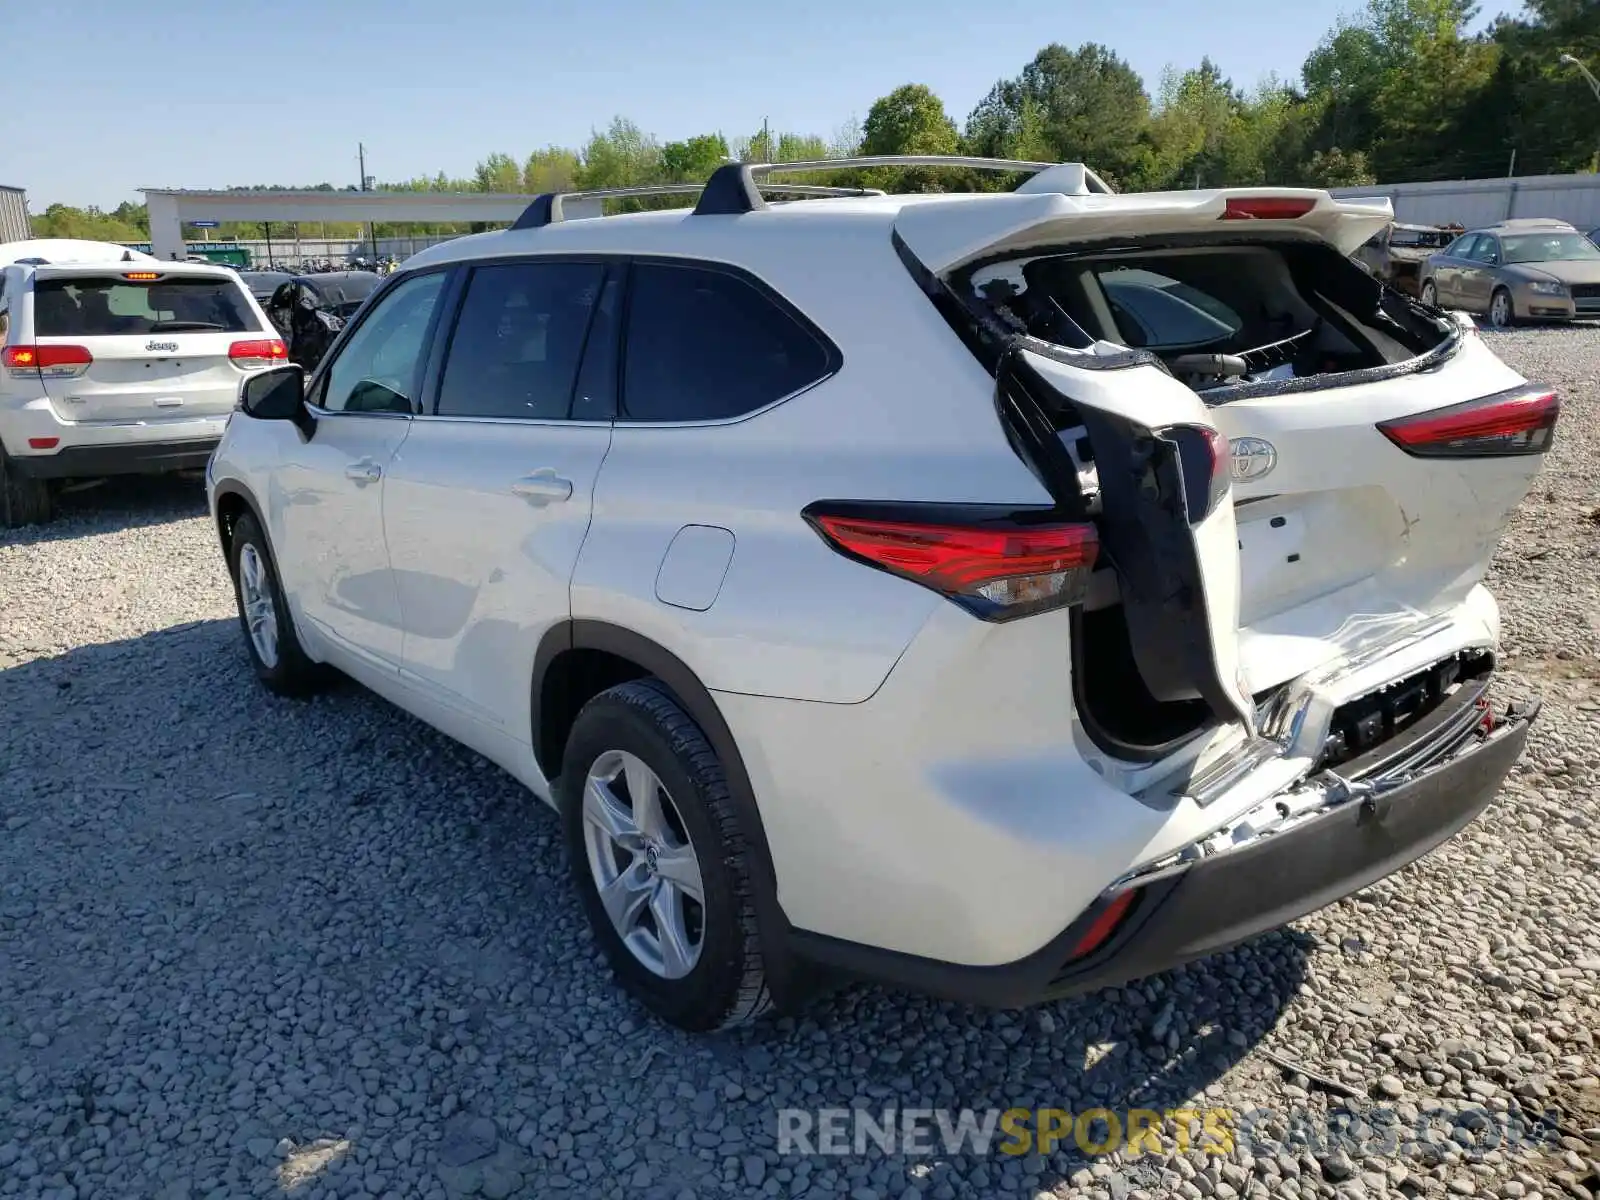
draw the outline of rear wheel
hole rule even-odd
[[[1495,288],[1491,301],[1489,312],[1490,324],[1496,328],[1507,329],[1515,324],[1515,314],[1511,294],[1505,287]]]
[[[0,528],[15,528],[48,522],[54,514],[53,494],[48,482],[23,475],[16,469],[15,460],[0,447]]]
[[[1437,307],[1438,302],[1437,297],[1436,285],[1431,279],[1422,284],[1420,296],[1422,302],[1431,307]]]
[[[265,535],[253,514],[240,516],[233,529],[229,557],[241,627],[252,666],[263,684],[279,695],[306,695],[318,690],[327,683],[328,669],[310,659],[301,648]]]
[[[591,924],[612,969],[624,988],[663,1020],[692,1032],[727,1028],[757,1018],[770,1007],[757,933],[746,840],[721,764],[702,732],[662,683],[648,679],[619,685],[596,696],[581,711],[568,738],[558,790],[574,881]]]

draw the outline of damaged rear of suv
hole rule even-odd
[[[1560,400],[1501,364],[1469,327],[1380,284],[1345,257],[1389,219],[1387,203],[1341,202],[1322,192],[1262,189],[1163,195],[1058,194],[1040,179],[1000,204],[903,209],[892,235],[901,263],[994,380],[994,406],[1011,447],[1055,502],[1050,518],[1090,530],[1094,563],[1068,610],[1073,738],[1094,779],[1133,803],[1073,805],[1101,883],[1061,931],[1021,958],[962,966],[820,947],[830,960],[957,998],[1009,1004],[1116,983],[1204,955],[1320,907],[1391,872],[1452,836],[1488,804],[1523,747],[1538,704],[1497,698],[1491,687],[1499,612],[1481,583],[1498,538],[1549,449]],[[1068,836],[1041,818],[1041,838]],[[1094,827],[1122,821],[1124,837]]]

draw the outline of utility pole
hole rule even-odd
[[[358,160],[360,175],[360,191],[364,192],[368,191],[368,177],[365,166],[364,153],[364,143],[358,143]],[[378,257],[373,223],[369,221],[367,225],[368,240],[372,249],[372,256],[375,262]]]
[[[1510,159],[1508,167],[1507,178],[1514,178],[1517,151],[1514,147],[1510,153]]]
[[[770,134],[768,124],[768,118],[764,116],[763,121],[763,133],[762,135],[764,160],[770,163],[776,159],[773,150],[770,139]]]

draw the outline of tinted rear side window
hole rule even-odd
[[[833,367],[827,344],[758,287],[728,272],[706,268],[648,263],[633,267],[624,356],[622,418],[643,421],[727,420],[773,403],[825,377]]]
[[[436,409],[440,415],[542,419],[567,419],[589,320],[605,274],[603,265],[577,262],[542,262],[479,267],[473,271],[451,341]]]
[[[241,286],[233,280],[192,277],[143,282],[111,278],[41,278],[34,283],[34,318],[36,335],[73,337],[191,332],[256,332],[260,329],[245,300]]]

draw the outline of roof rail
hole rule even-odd
[[[1025,191],[1060,191],[1068,194],[1109,193],[1113,190],[1083,164],[1042,162],[953,155],[884,155],[760,164],[730,163],[718,168],[707,182],[694,211],[696,215],[737,215],[766,207],[760,192],[771,187],[763,178],[769,174],[894,166],[952,167],[1013,173],[1022,172],[1034,177],[1017,189]]]
[[[684,195],[701,195],[709,185],[700,183],[674,183],[577,191],[545,193],[538,195],[511,226],[513,230],[536,228],[570,219],[564,212],[564,203],[571,201],[602,201],[609,198]],[[836,187],[772,182],[756,185],[763,191],[808,197],[882,195],[881,190],[856,187]]]

